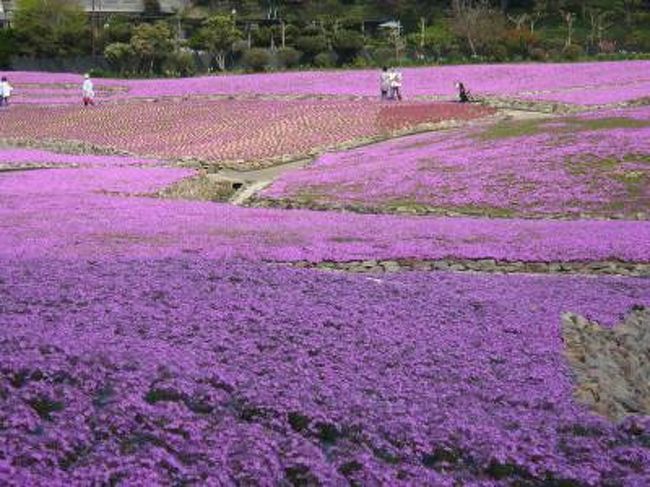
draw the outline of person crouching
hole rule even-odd
[[[458,92],[458,101],[461,103],[466,103],[472,101],[472,98],[470,92],[465,87],[463,83],[459,81],[455,82],[455,86]]]

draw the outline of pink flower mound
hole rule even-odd
[[[614,91],[640,80],[649,81],[650,61],[627,61],[607,63],[491,65],[451,66],[403,69],[405,96],[422,96],[433,95],[454,97],[454,80],[461,79],[477,94],[490,95],[516,95],[530,91],[561,89],[578,89],[595,85],[607,85]],[[291,94],[351,95],[378,96],[378,72],[374,70],[355,71],[307,72],[197,78],[189,80],[146,80],[129,82],[131,96],[163,96],[219,93],[232,94]],[[650,95],[646,90],[645,96]]]
[[[650,226],[645,222],[615,221],[578,221],[484,220],[469,218],[404,217],[244,208],[221,204],[164,200],[124,196],[155,191],[192,173],[185,169],[108,168],[88,170],[57,169],[10,173],[0,177],[0,254],[8,258],[62,257],[76,260],[80,257],[123,256],[163,257],[192,254],[214,258],[234,256],[277,261],[309,260],[314,261],[389,258],[492,258],[508,261],[593,261],[613,259],[642,262],[650,262]]]
[[[218,485],[452,485],[560,484],[567,485],[648,485],[650,477],[649,423],[642,417],[616,425],[594,415],[573,400],[571,375],[563,355],[559,328],[560,314],[568,310],[612,324],[634,305],[650,305],[648,280],[416,274],[373,280],[360,276],[331,275],[249,264],[180,259],[110,262],[0,261],[0,459],[0,483],[12,485],[187,484]]]
[[[203,160],[235,162],[272,159],[287,156],[305,155],[316,149],[386,134],[390,131],[409,128],[421,124],[450,119],[471,119],[491,113],[488,108],[447,103],[429,103],[388,105],[377,102],[340,100],[297,100],[289,101],[267,100],[193,100],[176,102],[172,101],[103,105],[89,109],[74,107],[17,107],[3,114],[3,122],[0,126],[0,136],[24,139],[78,140],[104,147],[122,150],[141,155],[163,158],[195,157]]]
[[[44,150],[26,149],[8,149],[4,150],[0,150],[0,169],[4,168],[38,166],[113,167],[139,165],[148,165],[157,163],[158,161],[149,159],[117,156],[75,155],[53,152]]]
[[[523,98],[531,99],[541,101],[545,100],[580,105],[603,105],[621,103],[639,99],[650,98],[650,76],[645,79],[622,84],[614,82],[598,85],[578,87],[574,87],[567,89],[562,89],[545,92],[526,94]]]
[[[632,217],[650,208],[650,117],[648,108],[625,111],[602,112],[594,116],[559,119],[542,122],[521,122],[471,131],[435,133],[397,139],[345,152],[325,154],[305,169],[285,174],[261,195],[274,199],[289,199],[310,203],[359,205],[387,209],[420,205],[459,213],[533,217],[554,216],[576,217],[584,214],[602,217],[619,216]]]
[[[460,79],[475,93],[480,95],[528,97],[589,105],[625,101],[650,96],[649,78],[650,61],[624,61],[618,62],[583,63],[448,66],[404,69],[405,84],[404,90],[407,97],[432,95],[454,98],[454,81]],[[374,70],[352,71],[320,71],[265,74],[212,76],[186,79],[128,80],[94,80],[101,94],[109,100],[118,100],[128,97],[145,97],[211,95],[301,95],[378,96],[378,72]],[[10,78],[17,86],[16,97],[20,96],[21,84],[40,84],[32,87],[27,86],[26,90],[35,88],[50,89],[55,93],[66,93],[53,101],[63,102],[68,94],[55,85],[62,84],[69,91],[81,85],[82,77],[72,74],[26,73],[10,73]],[[32,95],[27,94],[22,100],[38,102],[38,92]],[[48,99],[44,98],[41,103],[47,103]]]

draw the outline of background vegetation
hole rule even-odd
[[[207,71],[244,70],[257,71],[303,67],[367,67],[392,63],[401,65],[463,62],[548,61],[645,57],[650,50],[650,0],[284,0],[242,0],[238,1],[194,0],[173,14],[162,14],[158,0],[146,0],[144,12],[136,16],[87,15],[76,0],[19,0],[11,28],[0,31],[0,63],[6,68],[19,59],[91,57],[93,65],[100,66],[109,74],[125,76],[186,75]]]

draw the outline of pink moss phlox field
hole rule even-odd
[[[56,257],[146,256],[159,257],[191,254],[219,258],[232,256],[279,261],[309,260],[314,261],[389,258],[487,258],[528,261],[585,261],[614,259],[641,262],[650,262],[650,226],[645,222],[623,221],[560,221],[417,217],[245,208],[223,204],[165,200],[134,195],[151,193],[192,174],[188,169],[116,167],[88,169],[52,169],[7,173],[0,178],[0,255],[11,258]]]
[[[644,82],[638,82],[622,85],[614,83],[603,86],[599,85],[546,92],[529,93],[519,97],[524,99],[528,99],[540,101],[550,101],[559,102],[577,105],[602,105],[615,104],[650,97],[650,78]]]
[[[148,102],[102,105],[85,109],[74,107],[13,107],[3,114],[3,122],[0,126],[0,137],[27,139],[51,139],[59,141],[82,141],[103,147],[141,155],[165,158],[195,157],[203,160],[234,161],[246,161],[304,155],[316,149],[386,135],[392,131],[411,128],[424,123],[433,123],[448,119],[471,119],[491,114],[491,109],[478,106],[464,106],[453,103],[422,103],[386,104],[355,100],[191,100]]]
[[[518,96],[579,103],[588,105],[624,101],[650,96],[649,80],[650,61],[623,61],[615,62],[583,63],[446,66],[404,69],[405,84],[404,89],[406,97],[436,95],[450,98],[454,96],[454,80],[462,80],[475,94],[497,96]],[[301,95],[378,96],[377,70],[350,71],[322,71],[200,77],[187,79],[123,80],[96,79],[95,83],[100,91],[104,86],[107,99],[121,99],[129,97],[147,98],[169,96],[214,95],[218,94],[237,95],[251,94],[296,96]],[[81,85],[82,76],[68,74],[33,73],[8,73],[14,83]]]
[[[356,204],[374,207],[421,205],[466,213],[480,213],[531,216],[578,216],[585,214],[606,217],[618,215],[632,216],[650,209],[650,107],[600,112],[595,115],[508,124],[503,127],[427,134],[393,140],[348,151],[324,154],[306,168],[286,174],[261,194],[269,199],[292,199],[311,202]]]
[[[77,155],[34,149],[13,148],[13,149],[0,149],[0,168],[4,168],[38,166],[44,166],[63,167],[67,166],[82,167],[109,167],[134,166],[160,164],[161,162],[149,159],[131,157],[81,154]]]
[[[416,273],[379,279],[194,259],[78,262],[0,260],[0,484],[46,486],[118,484],[285,485],[321,482],[325,485],[510,485],[514,483],[587,486],[608,485],[644,486],[650,482],[650,422],[633,417],[617,425],[594,415],[573,400],[571,375],[563,355],[559,327],[561,313],[569,310],[612,326],[633,306],[650,305],[650,281],[637,279],[431,274]]]

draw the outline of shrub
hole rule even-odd
[[[531,58],[532,59],[536,61],[544,61],[548,59],[548,55],[547,53],[543,48],[539,47],[531,48],[529,54]]]
[[[341,63],[347,63],[352,61],[364,47],[364,40],[362,35],[356,31],[346,30],[339,30],[334,37],[332,45],[338,56]]]
[[[502,62],[507,60],[509,56],[508,50],[505,45],[499,44],[494,44],[489,47],[488,51],[489,57],[493,60],[498,62]]]
[[[563,53],[563,57],[568,60],[572,60],[573,61],[578,59],[583,53],[583,48],[576,44],[572,44],[564,48]]]
[[[624,43],[626,48],[636,51],[645,52],[650,52],[650,29],[637,29],[633,30],[628,34],[625,37]]]
[[[176,50],[169,55],[165,61],[163,67],[164,72],[168,75],[175,76],[190,76],[196,73],[196,66],[194,57],[192,52],[187,50]]]
[[[0,32],[0,68],[7,68],[10,64],[11,56],[14,52],[15,46],[13,31],[8,29],[2,29]]]
[[[296,39],[295,45],[297,49],[303,52],[303,59],[307,62],[313,62],[316,55],[317,55],[327,49],[327,39],[323,36],[301,36]]]
[[[302,54],[301,52],[291,47],[283,48],[278,50],[276,55],[279,66],[285,68],[295,67],[299,64]]]
[[[249,70],[256,72],[267,70],[266,69],[271,65],[272,55],[267,49],[259,48],[252,48],[244,53],[242,60],[243,65]]]
[[[395,54],[393,49],[386,47],[380,47],[372,50],[372,58],[377,65],[381,65],[390,64],[394,59]]]
[[[135,63],[135,52],[130,44],[122,43],[112,43],[107,46],[104,51],[105,57],[112,69],[122,75],[133,70]]]
[[[314,57],[314,65],[321,68],[327,68],[332,67],[336,64],[337,60],[336,52],[329,51],[325,51],[327,52],[322,52],[318,54]]]

